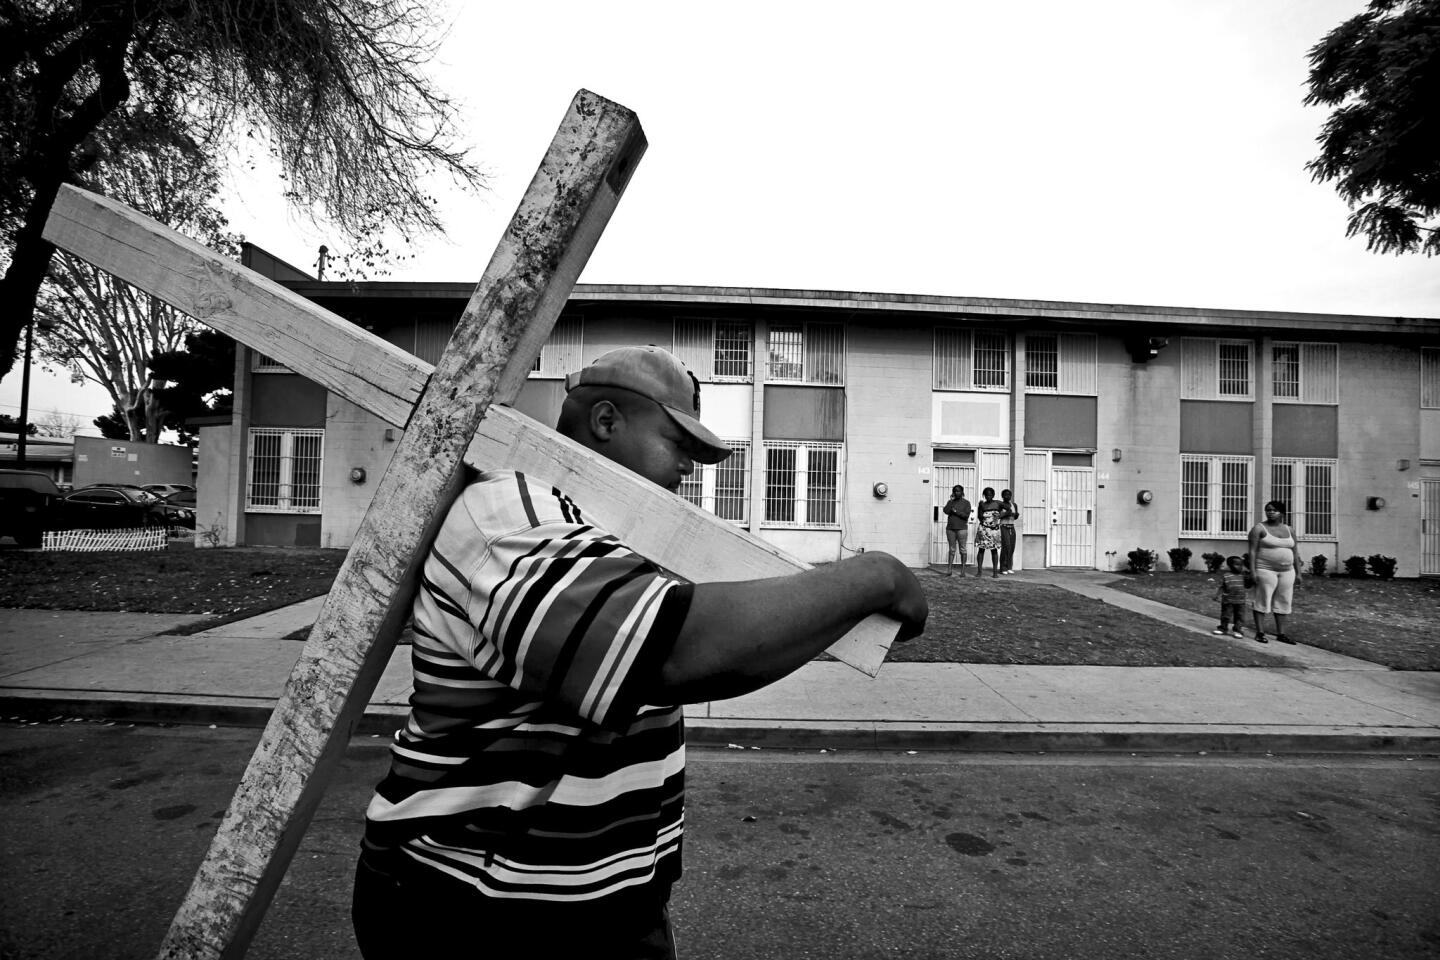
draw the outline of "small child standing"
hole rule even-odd
[[[1242,625],[1248,594],[1244,564],[1239,556],[1229,556],[1226,561],[1227,568],[1222,574],[1214,599],[1220,602],[1221,606],[1220,622],[1218,627],[1212,631],[1212,635],[1229,635],[1236,638],[1243,638]]]

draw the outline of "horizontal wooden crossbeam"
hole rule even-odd
[[[418,397],[434,370],[430,365],[313,303],[112,201],[68,186],[58,196],[46,234],[54,243],[187,312],[200,303],[205,322],[343,396],[387,422],[404,428],[412,411],[407,398]],[[554,482],[585,507],[592,518],[659,564],[697,582],[728,581],[790,574],[810,566],[768,543],[605,460],[513,409],[497,405],[488,412],[467,458],[478,467],[519,469]],[[886,617],[872,616],[826,651],[870,676],[876,676],[899,626]],[[497,396],[511,400],[523,382],[523,375]],[[182,267],[153,265],[150,258],[178,258]],[[321,345],[307,350],[306,341]]]

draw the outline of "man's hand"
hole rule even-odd
[[[873,555],[882,558],[892,564],[891,574],[894,578],[891,606],[883,612],[900,622],[901,628],[896,638],[900,642],[907,641],[922,634],[928,617],[928,601],[919,580],[909,568],[888,554],[878,553]]]

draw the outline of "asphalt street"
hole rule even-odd
[[[1440,761],[1395,756],[1055,755],[784,751],[692,749],[685,875],[673,901],[678,937],[685,960],[772,958],[1131,958],[1415,958],[1440,956]],[[0,959],[152,958],[259,737],[257,729],[65,723],[0,725]],[[350,876],[368,794],[386,765],[385,740],[354,740],[248,955],[252,958],[356,958],[348,920]]]

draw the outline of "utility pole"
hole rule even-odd
[[[17,441],[16,468],[24,470],[26,466],[26,451],[28,420],[30,372],[33,341],[34,319],[33,314],[26,326],[26,336],[23,362],[18,434]]]

